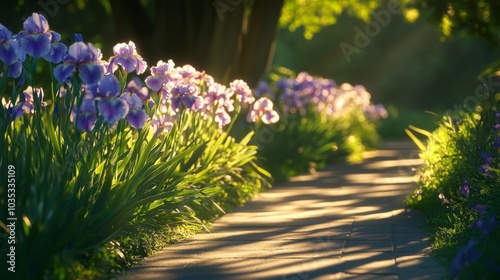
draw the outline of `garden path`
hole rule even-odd
[[[415,210],[405,209],[404,199],[415,187],[414,169],[421,163],[411,142],[384,142],[380,150],[366,152],[364,163],[352,165],[337,164],[315,174],[295,177],[290,182],[277,186],[255,197],[252,201],[217,220],[209,233],[201,233],[183,242],[175,244],[148,258],[125,274],[120,279],[291,279],[297,280],[314,279],[443,279],[446,271],[431,255],[426,232],[420,227],[423,222],[423,214]]]

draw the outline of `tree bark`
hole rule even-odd
[[[121,40],[133,40],[137,45],[141,55],[147,60],[150,66],[155,65],[158,60],[166,60],[171,59],[179,66],[190,64],[199,70],[204,70],[217,81],[226,84],[232,79],[239,78],[245,80],[251,85],[255,85],[265,70],[274,50],[273,45],[280,13],[284,0],[274,0],[270,1],[262,0],[247,1],[211,0],[155,0],[154,5],[153,18],[149,18],[147,9],[137,0],[109,0],[111,5],[114,20],[117,32],[117,37]],[[251,9],[249,18],[246,15],[245,9]]]
[[[242,48],[233,73],[232,74],[232,79],[241,78],[245,80],[249,85],[254,86],[256,85],[264,72],[269,69],[274,53],[274,45],[277,29],[278,22],[281,12],[283,6],[284,0],[275,0],[271,1],[259,0],[255,0],[251,12],[248,31],[243,36]]]

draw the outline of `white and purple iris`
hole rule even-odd
[[[255,97],[253,95],[251,90],[247,84],[247,83],[242,80],[238,79],[230,83],[230,87],[232,91],[234,91],[237,100],[242,103],[252,103],[255,101]]]
[[[35,94],[40,103],[40,107],[44,107],[48,104],[43,101],[44,94],[42,88],[35,88],[28,86],[22,93],[21,98],[18,97],[14,105],[11,100],[8,101],[4,98],[2,98],[2,103],[3,107],[7,109],[8,115],[15,119],[20,118],[24,114],[33,114],[35,110]]]
[[[174,80],[173,76],[175,75],[173,71],[175,66],[174,61],[170,60],[166,63],[161,60],[158,61],[156,66],[150,67],[151,75],[146,78],[145,82],[148,88],[149,88],[155,92],[158,92],[166,85],[172,80]]]
[[[223,107],[230,112],[234,110],[234,101],[232,97],[235,93],[230,89],[223,85],[217,83],[213,83],[209,85],[203,95],[204,101],[204,105],[203,112],[215,112],[219,108]]]
[[[118,44],[113,47],[114,56],[109,59],[108,73],[114,73],[118,67],[120,64],[126,72],[129,73],[135,70],[138,75],[144,73],[147,67],[147,64],[139,54],[137,53],[135,44],[130,40],[128,44],[124,43]]]
[[[273,105],[272,101],[265,97],[258,99],[253,105],[252,109],[247,116],[247,121],[251,122],[255,122],[259,119],[261,119],[263,123],[268,124],[275,123],[279,121],[279,116],[277,112],[273,110]]]

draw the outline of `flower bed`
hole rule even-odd
[[[297,75],[280,70],[285,73],[271,75],[270,82],[262,81],[255,91],[257,96],[266,96],[277,104],[276,109],[281,117],[280,122],[264,127],[257,127],[255,140],[260,149],[264,167],[272,173],[275,180],[282,181],[292,176],[321,169],[327,164],[340,159],[354,162],[362,160],[362,152],[368,148],[373,148],[377,146],[379,139],[376,129],[378,120],[387,116],[387,112],[381,104],[375,105],[370,102],[371,95],[362,85],[353,86],[345,82],[339,86],[332,80],[319,77],[314,77],[304,72]]]

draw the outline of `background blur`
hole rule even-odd
[[[304,28],[300,26],[293,31],[284,26],[260,27],[261,32],[277,33],[271,46],[276,50],[270,57],[273,66],[282,66],[297,72],[306,71],[311,74],[333,79],[339,84],[345,82],[364,85],[371,94],[375,103],[419,110],[443,111],[457,103],[461,104],[466,96],[473,95],[478,84],[476,78],[486,68],[500,58],[499,47],[485,41],[464,36],[443,39],[441,31],[422,16],[412,23],[406,22],[402,14],[393,14],[387,26],[383,27],[359,53],[352,53],[349,63],[339,47],[342,41],[354,47],[355,27],[364,30],[367,23],[351,13],[340,12],[334,25],[326,25],[310,39],[305,39]],[[142,5],[144,10],[135,14],[120,13],[113,6],[114,0],[89,1],[83,0],[58,0],[32,1],[9,1],[10,5],[4,5],[0,11],[0,21],[15,34],[21,29],[23,20],[33,12],[39,12],[46,15],[51,29],[61,33],[63,42],[70,43],[73,39],[73,33],[81,33],[87,42],[92,42],[103,50],[104,60],[112,56],[112,46],[120,42],[138,39],[122,25],[127,22],[146,22],[145,17],[154,18],[158,10],[158,2],[169,3],[166,8],[171,14],[177,14],[178,19],[171,18],[172,22],[168,23],[173,29],[183,27],[187,21],[182,18],[210,13],[218,27],[234,24],[231,18],[240,10],[242,15],[249,12],[248,1],[177,1],[129,0],[120,2],[125,6],[134,3]],[[187,41],[185,37],[172,33],[162,45],[153,43],[138,43],[139,53],[145,57],[151,67],[157,60],[173,58],[177,65],[188,63],[212,73],[217,73],[217,69],[210,68],[209,62],[199,63],[200,58],[178,55],[179,41]],[[201,3],[195,7],[183,6],[175,7],[174,3]],[[386,8],[385,1],[350,1],[355,2],[381,2],[377,9]],[[208,52],[201,54],[216,59],[217,52]],[[149,25],[145,25],[136,34],[146,33]],[[198,9],[197,13],[182,13],[188,9]],[[202,48],[204,40],[197,40],[194,44]],[[262,70],[259,77],[264,78],[267,72]],[[152,21],[152,28],[159,29],[154,24],[159,21]],[[227,7],[222,12],[216,7]],[[273,69],[268,62],[266,70]],[[231,39],[228,34],[228,44]]]

